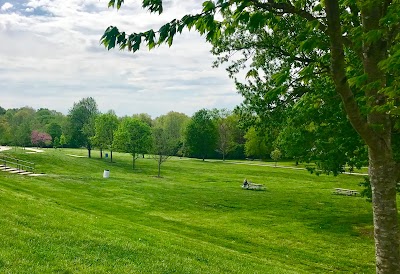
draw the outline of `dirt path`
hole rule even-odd
[[[30,148],[26,147],[25,150],[28,150],[34,153],[41,153],[45,151],[40,149]],[[27,153],[29,153],[28,151]]]
[[[0,152],[8,150],[12,149],[10,148],[12,147],[5,146],[0,146]]]
[[[26,147],[23,149],[28,150],[26,153],[42,153],[45,151],[43,150],[34,148]],[[12,147],[6,146],[0,146],[0,152],[10,150],[12,149]]]

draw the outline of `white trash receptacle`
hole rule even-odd
[[[103,178],[109,178],[110,172],[109,170],[104,170],[103,174]]]

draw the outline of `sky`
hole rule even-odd
[[[104,30],[111,25],[117,26],[121,31],[132,32],[146,31],[151,28],[158,29],[162,24],[186,14],[198,12],[201,7],[201,0],[164,0],[164,13],[160,16],[141,9],[141,0],[127,0],[120,10],[108,8],[108,0],[0,0],[0,106],[6,109],[27,106],[37,109],[47,108],[67,114],[75,102],[87,97],[94,97],[101,113],[113,109],[118,116],[131,115],[137,113],[148,113],[154,118],[173,110],[191,115],[198,110],[204,108],[223,108],[232,109],[243,101],[242,97],[237,93],[233,82],[223,68],[212,68],[212,62],[216,59],[210,52],[211,47],[198,33],[187,31],[175,37],[173,47],[163,45],[150,51],[144,46],[134,54],[116,49],[108,51],[99,42]]]

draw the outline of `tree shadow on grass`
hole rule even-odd
[[[305,223],[307,227],[319,233],[331,233],[352,236],[361,236],[369,238],[371,237],[371,232],[373,229],[372,223],[373,224],[372,214],[363,213],[359,214],[355,213],[350,214],[347,212],[340,212],[329,214],[318,214],[318,212],[309,212],[306,217],[303,215],[299,220],[304,223]]]

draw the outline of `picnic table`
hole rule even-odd
[[[265,186],[261,184],[255,184],[251,182],[249,182],[246,180],[245,180],[242,186],[243,189],[252,190],[265,190]]]
[[[339,188],[335,188],[333,194],[343,195],[352,196],[356,196],[360,193],[356,190],[354,190]]]

